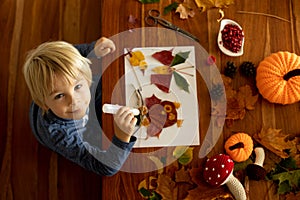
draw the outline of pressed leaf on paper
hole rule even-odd
[[[185,78],[175,71],[173,73],[175,81],[179,88],[189,93],[189,84],[186,80]]]
[[[152,69],[152,71],[158,74],[170,74],[172,72],[172,68],[171,70],[170,66],[165,65],[163,66],[159,66]]]
[[[218,8],[222,9],[227,7],[232,4],[234,4],[234,0],[195,0],[195,2],[197,6],[200,10],[202,12],[203,12],[209,9],[214,8]]]
[[[189,56],[190,52],[191,51],[186,51],[188,52],[181,52],[177,53],[172,61],[170,66],[174,66],[178,64],[184,63]]]
[[[172,54],[172,50],[164,50],[157,52],[152,55],[152,57],[159,61],[160,62],[165,65],[170,66],[174,58],[174,56]]]

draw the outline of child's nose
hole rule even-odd
[[[71,95],[70,96],[69,101],[69,105],[72,105],[73,106],[77,104],[79,100],[80,100],[79,95],[73,94]]]

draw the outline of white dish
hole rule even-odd
[[[135,135],[137,137],[137,141],[134,147],[152,147],[175,146],[181,146],[198,145],[200,144],[199,131],[199,118],[197,94],[196,81],[196,72],[195,50],[193,46],[178,46],[174,47],[152,47],[136,48],[132,49],[133,52],[138,50],[142,51],[145,57],[148,67],[143,74],[139,68],[137,67],[132,68],[127,58],[125,58],[125,79],[126,101],[126,105],[132,107],[136,107],[136,103],[137,101],[134,89],[139,87],[133,71],[134,69],[142,88],[141,93],[144,99],[150,97],[154,94],[158,98],[162,100],[167,100],[173,102],[179,102],[181,105],[177,112],[179,120],[183,120],[183,123],[181,127],[177,127],[176,124],[172,126],[163,129],[159,137],[147,137],[147,127],[141,126]],[[190,55],[186,61],[186,63],[180,64],[180,69],[191,65],[195,66],[194,68],[187,68],[185,72],[195,75],[192,77],[181,74],[185,77],[189,84],[189,93],[180,89],[176,84],[173,76],[170,86],[170,92],[168,93],[163,92],[154,85],[150,83],[150,76],[154,73],[151,69],[164,65],[150,55],[163,50],[172,50],[174,55],[179,52],[183,52],[190,51]]]
[[[220,23],[220,28],[219,30],[217,42],[220,49],[223,53],[229,56],[235,57],[243,55],[244,42],[245,38],[244,36],[242,40],[242,45],[240,50],[237,52],[236,53],[231,51],[223,46],[222,35],[222,31],[227,24],[232,24],[237,26],[243,31],[242,27],[236,22],[232,20],[228,19],[222,19]]]

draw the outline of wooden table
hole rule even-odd
[[[277,0],[271,1],[247,0],[245,1],[238,1],[224,10],[225,17],[237,21],[243,28],[245,35],[245,41],[244,54],[239,57],[229,57],[220,52],[216,40],[219,29],[219,16],[218,9],[212,9],[202,13],[196,11],[195,17],[185,20],[179,19],[179,14],[172,12],[162,17],[198,37],[201,45],[208,53],[216,58],[216,66],[222,72],[228,61],[232,61],[238,66],[245,61],[251,61],[256,65],[271,53],[283,50],[300,54],[300,40],[298,36],[300,27],[300,3],[295,0]],[[129,35],[128,30],[133,27],[128,21],[130,15],[136,18],[135,28],[147,27],[144,20],[148,10],[154,8],[163,12],[163,8],[173,2],[170,0],[152,4],[142,4],[135,0],[122,1],[118,0],[113,1],[105,0],[102,4],[102,35],[113,39],[116,43],[118,48],[115,54],[104,59],[105,70],[103,74],[103,102],[111,102],[113,90],[117,90],[120,94],[124,91],[122,77],[124,73],[123,48],[130,47],[174,45],[189,44],[193,46],[194,42],[171,31],[167,31],[167,36],[163,31],[150,29],[146,31],[139,29]],[[273,104],[260,97],[255,105],[255,109],[247,112],[244,119],[234,121],[233,125],[229,126],[224,125],[221,135],[216,139],[216,143],[206,156],[224,152],[224,142],[233,132],[245,132],[252,136],[257,133],[264,127],[268,127],[281,129],[286,133],[295,134],[299,133],[300,123],[294,119],[300,118],[298,103],[285,106]],[[135,173],[122,170],[113,177],[103,177],[103,183],[102,187],[103,199],[143,199],[137,190],[140,182],[151,175],[157,177],[158,171],[151,171],[143,173]],[[200,117],[199,125],[201,145],[194,148],[194,159],[186,168],[196,167],[201,168],[203,164],[204,158],[198,158],[199,151],[202,146],[211,121],[211,103],[207,87],[201,74],[197,73],[197,83],[199,102]],[[276,193],[276,184],[269,181],[249,181],[249,199],[281,199]],[[252,81],[239,75],[233,79],[233,87],[237,88],[246,84],[254,86]],[[112,133],[112,117],[105,115],[103,119],[103,128],[105,133]],[[160,148],[141,148],[132,150],[135,153],[150,153]],[[186,187],[179,187],[177,199],[183,199],[187,196]],[[165,174],[170,175],[176,164],[171,164],[163,169]],[[137,160],[136,164],[142,165],[141,169],[153,166],[153,162],[142,163]],[[172,153],[173,147],[165,148],[166,154]],[[204,184],[202,192],[207,192],[211,188]],[[122,94],[115,101],[124,102]],[[263,15],[258,13],[270,14],[281,18]],[[221,186],[221,190],[228,192],[225,186]],[[129,37],[124,39],[124,30]],[[246,11],[249,13],[241,13],[237,11]],[[130,163],[131,167],[135,167],[134,163]],[[266,154],[271,153],[266,150]]]

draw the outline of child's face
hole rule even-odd
[[[74,120],[81,119],[85,115],[90,102],[91,97],[90,92],[89,86],[87,80],[81,76],[76,79],[71,79],[70,83],[61,78],[61,75],[57,75],[54,81],[54,91],[46,97],[45,101],[46,105],[46,109],[52,109],[50,110],[60,118],[69,119],[76,119]]]

